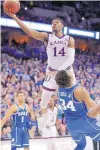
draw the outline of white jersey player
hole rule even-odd
[[[52,29],[53,33],[49,35],[48,33],[44,32],[39,32],[35,30],[29,28],[19,19],[18,18],[15,14],[11,14],[11,11],[8,9],[6,9],[5,12],[7,14],[14,19],[23,31],[30,36],[37,40],[43,41],[45,45],[47,48],[48,61],[48,65],[46,74],[46,78],[43,87],[45,88],[43,88],[41,104],[42,112],[44,114],[46,113],[46,109],[49,101],[51,97],[54,93],[56,90],[57,86],[55,82],[55,76],[57,72],[58,71],[63,70],[67,70],[73,72],[73,70],[72,65],[74,61],[75,47],[74,48],[75,43],[73,38],[68,36],[69,35],[64,35],[62,29],[63,31],[64,25],[63,20],[59,18],[57,18],[53,19],[52,24]],[[73,74],[73,75],[75,79],[74,72]]]
[[[72,66],[67,66],[66,61],[67,58],[68,60],[69,53],[72,53],[73,54],[70,54],[72,58],[70,58],[70,61],[74,61],[74,55],[73,51],[69,50],[71,51],[69,52],[68,47],[69,42],[70,38],[68,35],[65,35],[60,38],[60,39],[56,36],[54,35],[56,34],[49,34],[48,37],[48,42],[46,50],[47,50],[48,60],[48,65],[46,71],[46,76],[43,86],[44,89],[52,91],[55,91],[57,88],[58,87],[55,81],[55,77],[52,73],[52,72],[60,70],[60,67],[72,72],[73,72],[74,80],[73,85],[76,82],[75,77]]]
[[[41,124],[42,123],[38,122],[38,126],[42,134],[42,137],[56,137],[58,135],[56,127],[57,113],[57,108],[55,107],[54,102],[53,96],[52,96],[48,104],[47,111],[48,118],[47,119],[43,128],[41,128]],[[41,121],[43,120],[38,120]]]

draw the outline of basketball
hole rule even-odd
[[[8,8],[6,9],[11,10],[11,12],[12,14],[16,14],[19,10],[20,8],[20,4],[19,0],[5,0],[3,5],[4,9]]]

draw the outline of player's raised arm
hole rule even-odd
[[[71,66],[74,62],[75,52],[75,41],[73,37],[70,37],[69,42],[67,53],[67,55],[66,62],[59,68],[59,72],[61,70],[64,70]]]
[[[38,40],[45,42],[47,40],[48,34],[44,32],[39,32],[35,30],[28,28],[16,15],[11,13],[10,10],[6,9],[7,10],[4,10],[6,14],[13,18],[24,32],[35,39]]]
[[[1,121],[1,128],[2,128],[11,115],[16,112],[17,109],[15,105],[13,105],[9,108],[11,109],[8,109],[7,113],[6,111],[6,114]]]
[[[86,89],[82,87],[80,87],[76,89],[74,93],[76,98],[80,101],[84,101],[84,102],[89,110],[94,107],[97,107],[97,105],[94,100],[91,99],[90,95]],[[96,114],[92,116],[92,115],[90,116],[95,117],[96,117],[97,113],[94,113]]]

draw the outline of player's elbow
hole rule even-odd
[[[92,118],[96,118],[97,115],[93,114],[89,111],[87,112],[87,116],[88,116]]]
[[[41,36],[39,32],[37,31],[29,30],[27,34],[33,38],[37,40],[43,41],[41,39]]]

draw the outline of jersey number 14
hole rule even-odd
[[[65,54],[64,47],[60,50],[58,54],[57,53],[57,48],[56,47],[52,49],[54,50],[54,56],[53,54],[54,57],[58,55],[59,53],[61,56],[65,56],[66,52]]]
[[[61,104],[63,109],[65,110],[70,109],[72,110],[70,111],[76,111],[76,110],[72,101],[69,101],[66,106],[64,99],[60,99],[60,102],[63,102]]]

